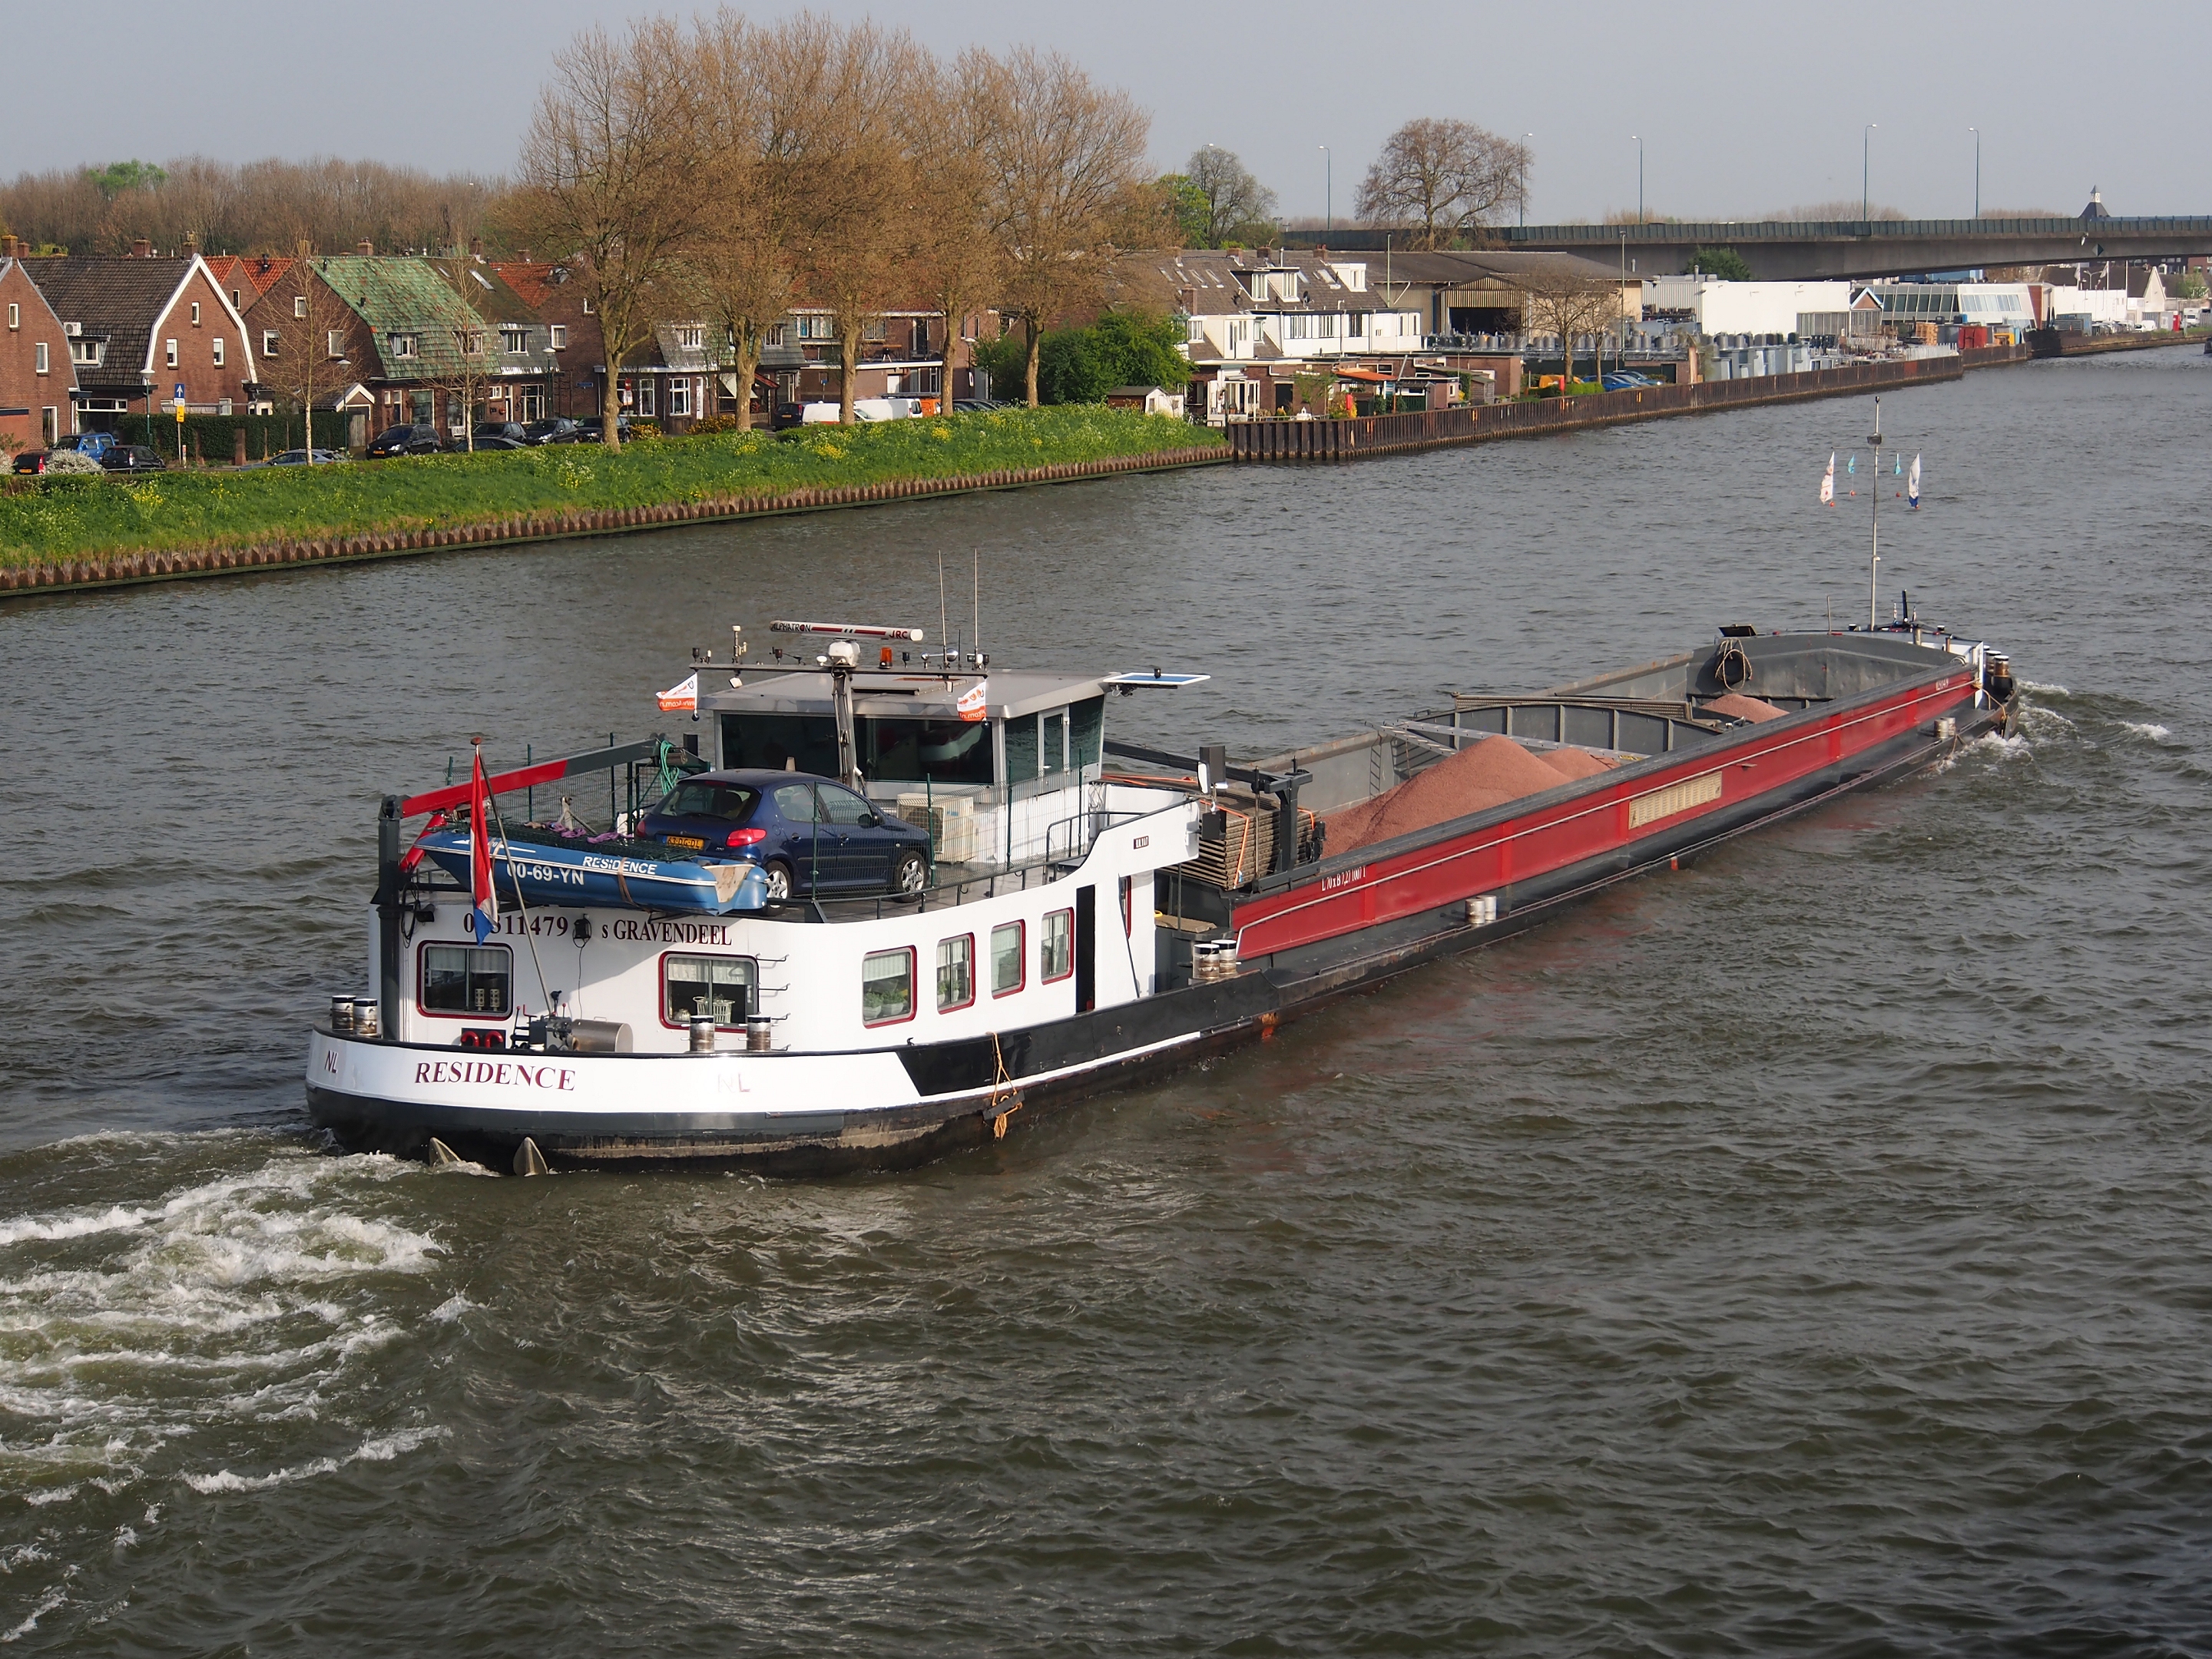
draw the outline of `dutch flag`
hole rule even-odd
[[[474,758],[471,794],[471,886],[472,906],[471,925],[479,945],[497,928],[498,909],[493,875],[490,841],[491,802],[479,750]]]

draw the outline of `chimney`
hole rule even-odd
[[[12,234],[0,234],[0,258],[18,258],[21,245]]]
[[[527,247],[519,250],[518,258],[520,263],[526,264],[531,263],[531,252]]]
[[[197,256],[199,251],[199,242],[197,232],[188,232],[185,238],[185,248],[188,256]]]
[[[364,257],[372,257],[374,252],[373,240],[364,239],[357,244],[357,253]]]
[[[150,258],[152,252],[150,239],[142,237],[135,240],[132,246],[131,257],[139,258]]]
[[[472,237],[471,242],[471,254],[472,258],[480,263],[483,260],[483,244],[481,237]]]

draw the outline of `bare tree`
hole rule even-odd
[[[916,66],[922,81],[919,96],[900,101],[905,148],[911,161],[918,208],[913,226],[915,291],[943,315],[939,387],[940,407],[950,408],[963,320],[972,306],[994,297],[1004,268],[1001,250],[993,234],[988,156],[1000,110],[993,94],[996,67],[987,52],[971,47],[949,66],[925,58]]]
[[[993,219],[1005,260],[1001,310],[1024,325],[1026,397],[1030,407],[1037,406],[1039,354],[1044,329],[1059,313],[1096,299],[1112,256],[1158,234],[1158,199],[1142,175],[1150,120],[1125,93],[1099,87],[1066,58],[1022,46],[996,64],[993,91],[1000,111],[987,145]]]
[[[849,425],[854,419],[857,373],[866,329],[902,291],[917,215],[913,173],[893,116],[896,103],[915,88],[918,53],[909,36],[866,23],[845,27],[804,13],[778,26],[775,52],[784,65],[777,72],[800,125],[806,191],[797,251],[801,283],[834,315],[840,356],[840,419]]]
[[[1414,246],[1434,248],[1465,233],[1478,231],[1492,215],[1521,204],[1528,157],[1522,146],[1466,121],[1425,118],[1407,122],[1393,134],[1362,181],[1357,210],[1372,224],[1408,227],[1415,231]]]
[[[703,184],[713,206],[686,264],[697,308],[725,331],[737,372],[738,429],[751,430],[751,394],[767,337],[789,308],[795,283],[791,239],[805,198],[804,157],[791,102],[775,72],[783,63],[770,38],[753,30],[740,15],[725,8],[701,28],[702,146],[706,156]]]
[[[1572,385],[1577,339],[1584,333],[1595,335],[1622,317],[1623,293],[1619,281],[1577,268],[1562,260],[1533,266],[1522,277],[1526,315],[1536,330],[1557,333],[1562,337],[1565,381]]]
[[[1185,176],[1206,202],[1204,246],[1218,248],[1233,237],[1272,232],[1278,207],[1277,196],[1244,167],[1237,154],[1209,144],[1194,152],[1188,162]]]
[[[312,464],[314,450],[312,417],[319,392],[329,392],[352,368],[343,347],[353,315],[314,264],[311,243],[301,240],[290,266],[255,309],[255,317],[274,319],[275,328],[264,328],[259,368],[266,381],[281,387],[303,413],[303,446]],[[267,336],[274,334],[276,349],[270,350]]]
[[[559,53],[522,148],[514,222],[556,256],[572,260],[604,338],[603,442],[619,448],[619,374],[628,355],[649,342],[664,303],[681,288],[676,260],[689,249],[708,214],[700,131],[697,55],[678,26],[665,18],[637,21],[619,41],[594,27]]]
[[[453,289],[451,306],[439,324],[445,331],[450,348],[433,359],[438,365],[435,395],[447,405],[449,420],[452,406],[458,404],[463,428],[463,448],[473,454],[477,410],[499,377],[499,362],[494,345],[495,325],[486,318],[477,291],[482,280],[475,272],[471,258],[459,254],[432,263]]]

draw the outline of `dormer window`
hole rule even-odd
[[[520,327],[502,330],[501,333],[502,352],[512,355],[525,354],[528,349],[528,342],[526,331]]]
[[[703,326],[684,326],[678,328],[675,331],[679,348],[690,349],[703,349],[704,331]]]
[[[410,334],[394,334],[389,337],[392,356],[398,360],[415,359],[418,356],[419,337]]]

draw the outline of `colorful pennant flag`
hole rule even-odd
[[[676,686],[657,693],[659,708],[665,712],[697,709],[698,675],[696,671]]]
[[[1832,453],[1820,483],[1820,501],[1825,505],[1832,505],[1834,501],[1834,477],[1836,455]]]
[[[1907,483],[1907,494],[1910,505],[1914,510],[1917,509],[1921,497],[1922,462],[1920,454],[1917,453],[1911,465]]]
[[[988,716],[988,678],[979,681],[959,696],[956,707],[962,720],[971,723],[984,721]]]

